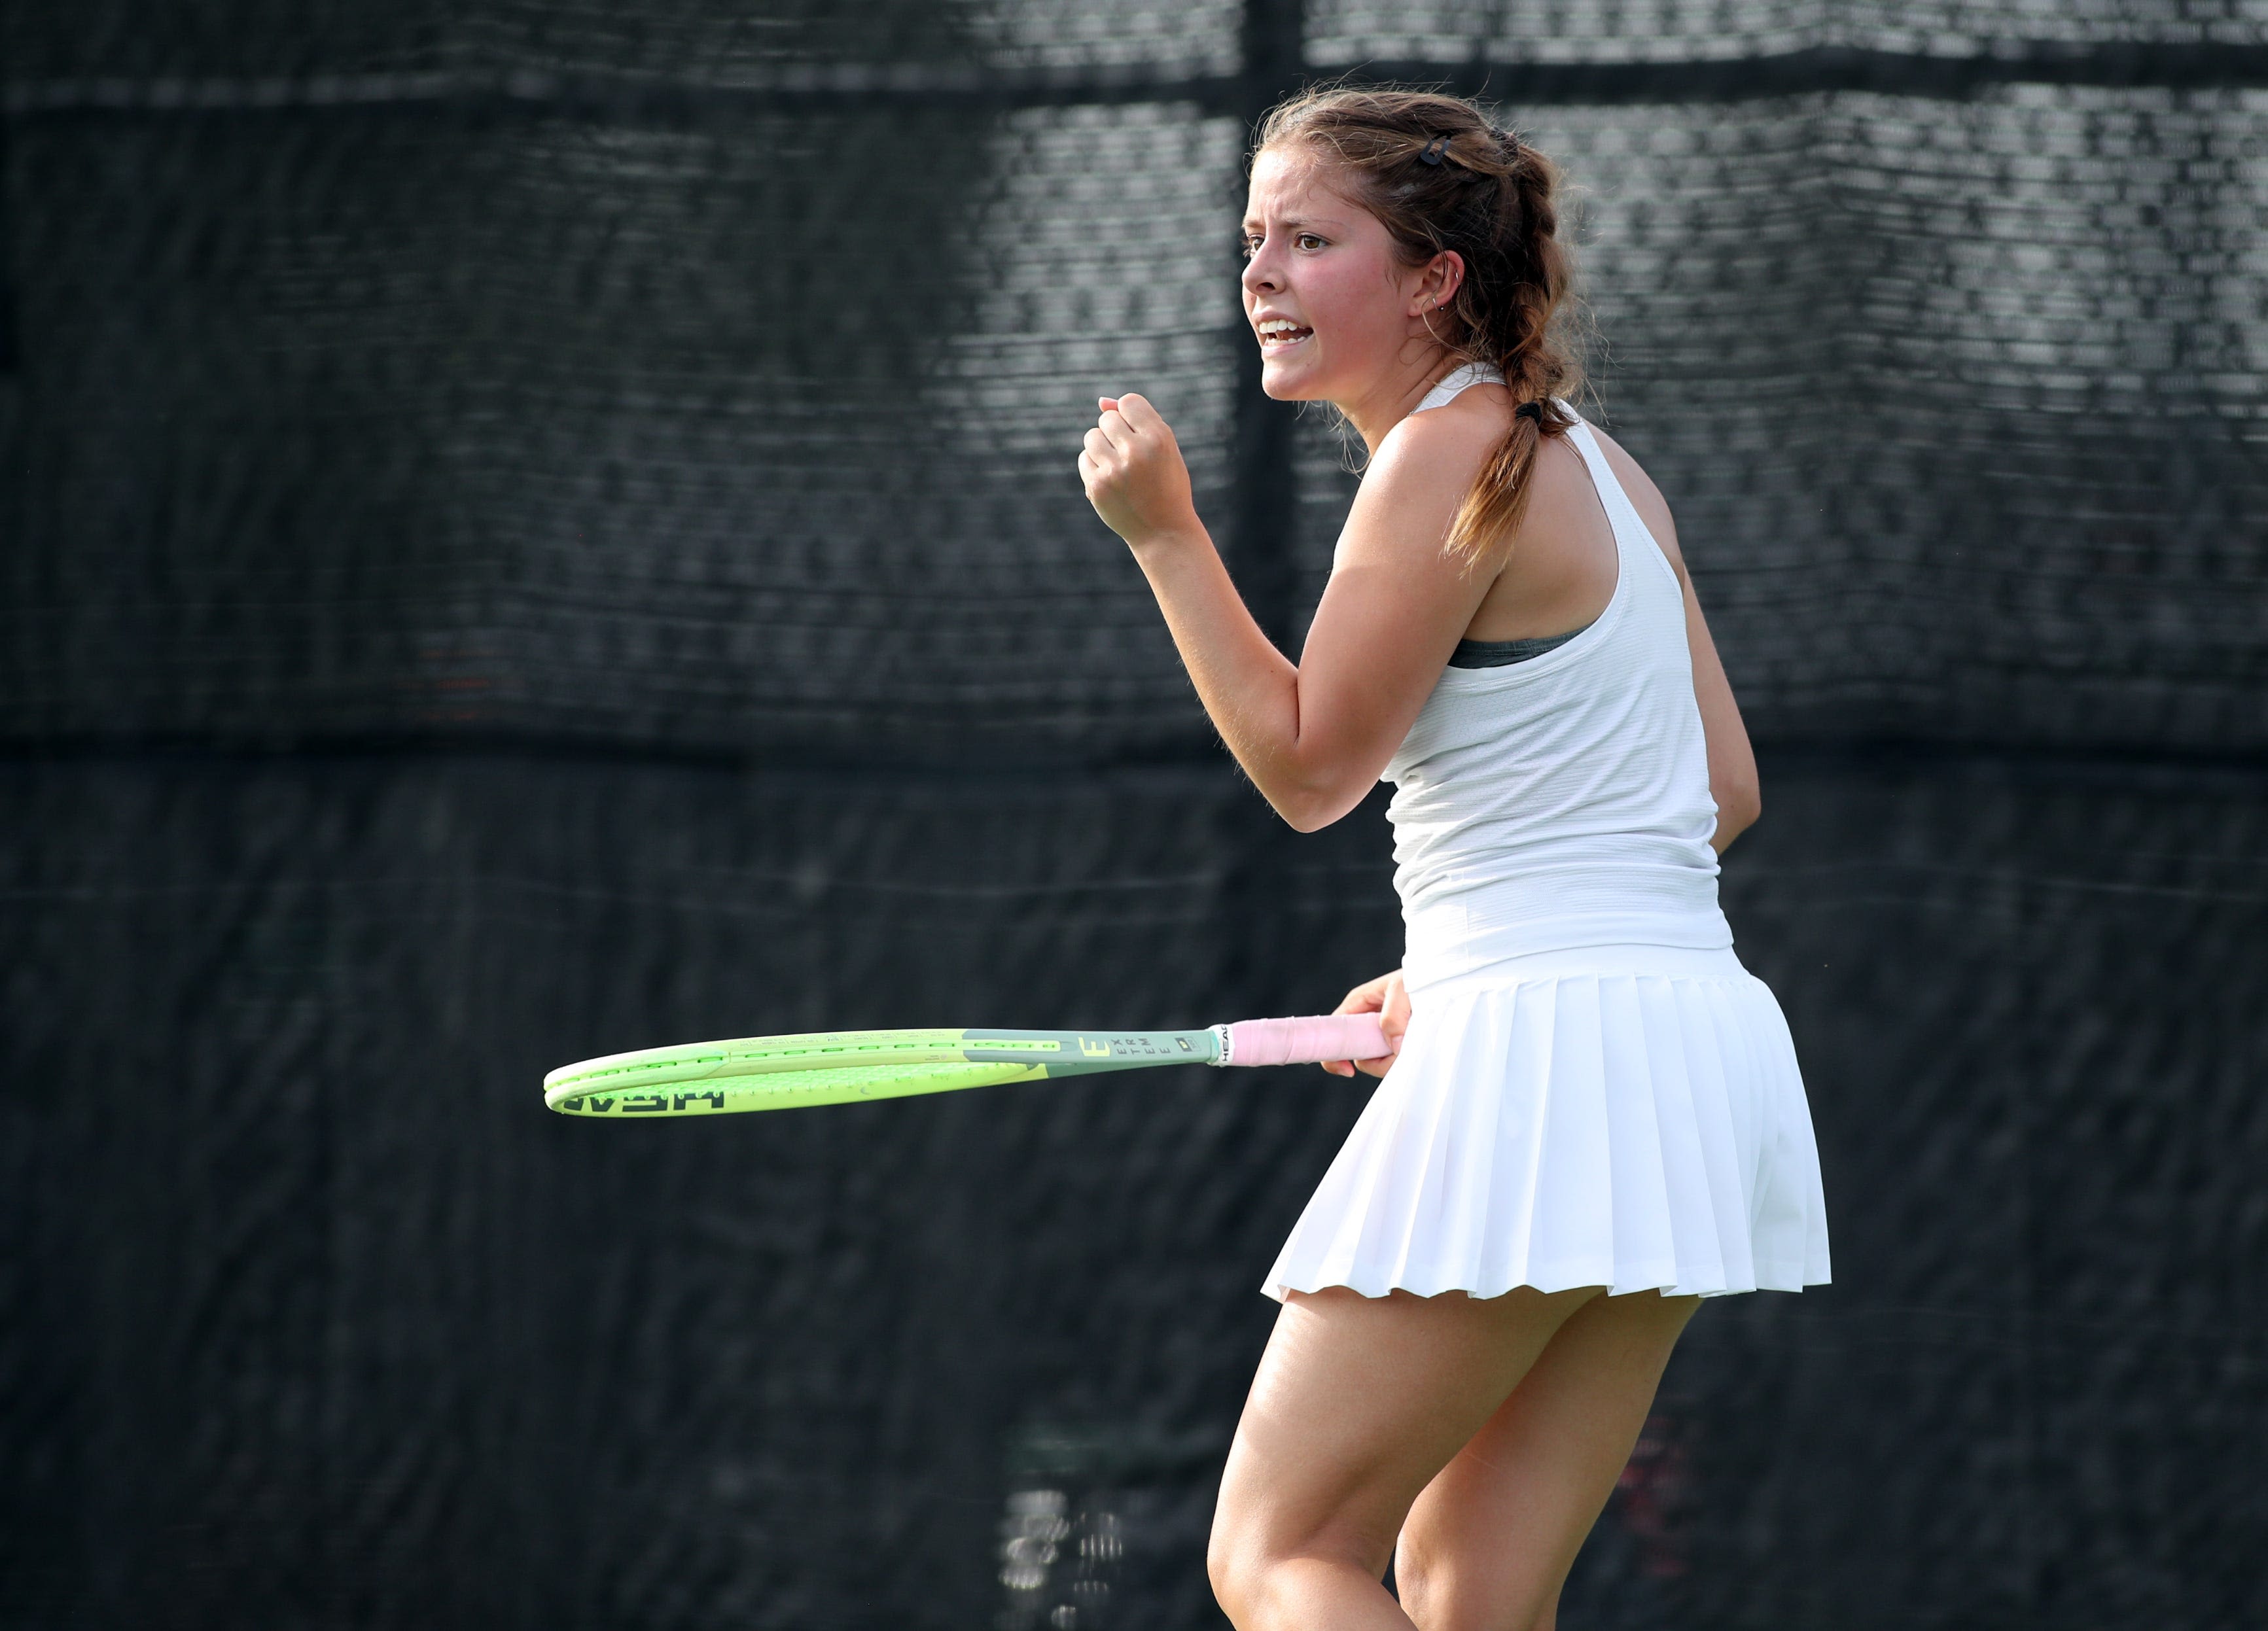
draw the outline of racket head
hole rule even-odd
[[[616,1087],[571,1083],[545,1089],[546,1106],[563,1113],[621,1119],[736,1113],[815,1106],[924,1095],[1047,1077],[1045,1066],[1020,1063],[939,1062],[869,1064],[659,1083],[650,1080]]]

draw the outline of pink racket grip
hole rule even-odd
[[[1344,1060],[1366,1060],[1387,1056],[1394,1051],[1374,1013],[1246,1020],[1214,1028],[1223,1043],[1219,1064],[1242,1067],[1312,1063]]]

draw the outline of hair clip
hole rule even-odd
[[[1443,161],[1443,156],[1451,139],[1449,136],[1436,136],[1426,145],[1417,157],[1426,165],[1438,167]]]

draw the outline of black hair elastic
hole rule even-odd
[[[1535,421],[1540,430],[1543,422],[1543,411],[1541,402],[1535,400],[1521,402],[1515,409],[1515,417],[1524,417]]]
[[[1437,167],[1442,164],[1444,152],[1452,138],[1447,136],[1437,136],[1431,140],[1418,156],[1421,161],[1430,165]]]

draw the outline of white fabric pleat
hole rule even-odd
[[[1373,1297],[1397,1289],[1428,1296],[1454,1289],[1489,1297],[1524,1284],[1550,1291],[1581,1286],[1708,1295],[1823,1283],[1830,1276],[1823,1202],[1808,1105],[1785,1022],[1771,993],[1727,951],[1668,953],[1675,973],[1644,972],[1660,949],[1631,947],[1625,973],[1594,947],[1562,971],[1459,981],[1418,996],[1403,1047],[1292,1233],[1264,1288],[1272,1296],[1341,1285]]]

